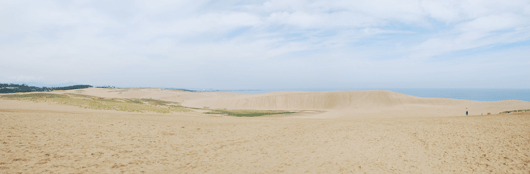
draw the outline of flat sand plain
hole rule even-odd
[[[0,100],[0,173],[7,173],[284,173],[530,173],[530,112],[498,115],[450,116],[416,116],[408,117],[401,115],[394,117],[320,117],[294,118],[287,116],[255,117],[251,118],[207,115],[199,113],[152,114],[94,110],[46,103],[38,103],[8,100]],[[173,98],[153,92],[153,98],[162,98],[185,101],[202,97],[206,100],[247,97],[249,95],[224,94],[220,97],[215,94],[189,93],[178,94],[180,98]],[[86,90],[89,95],[103,95],[109,93],[115,97],[146,97],[150,94],[117,93]],[[329,110],[317,110],[315,115],[333,112]]]

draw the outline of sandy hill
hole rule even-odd
[[[530,108],[530,102],[514,101],[481,102],[449,99],[422,98],[386,91],[293,92],[281,92],[253,95],[230,93],[203,93],[156,89],[93,89],[57,91],[51,93],[75,93],[112,98],[149,98],[183,102],[186,106],[200,107],[301,110],[301,113],[279,116],[247,117],[217,116],[202,114],[198,112],[165,114],[86,109],[80,107],[49,103],[0,99],[0,173],[225,173],[528,173],[530,169],[530,112],[477,116],[464,116],[466,106],[472,115],[478,115],[482,112],[496,112],[506,110]],[[312,117],[309,119],[290,119],[293,117]],[[320,118],[340,117],[331,119],[311,119]]]
[[[245,109],[268,110],[279,110],[302,111],[297,114],[288,115],[291,117],[308,117],[323,118],[346,117],[413,117],[436,116],[464,116],[466,111],[469,111],[469,115],[478,115],[490,113],[495,114],[503,111],[521,109],[530,109],[530,102],[512,100],[487,102],[464,100],[437,98],[424,98],[407,95],[389,91],[346,91],[312,92],[288,91],[274,92],[262,94],[247,94],[223,92],[192,92],[151,88],[149,89],[111,89],[89,88],[81,90],[55,91],[53,93],[77,93],[102,97],[117,98],[148,98],[179,102],[184,106],[200,108],[207,107],[221,109]]]
[[[202,92],[191,92],[185,91],[173,90],[154,88],[148,88],[140,89],[142,88],[119,89],[113,89],[91,88],[86,89],[78,90],[80,94],[90,95],[102,97],[115,98],[148,98],[164,100],[168,101],[181,102],[188,100],[207,98],[211,99],[232,97],[233,96],[240,96],[245,94],[234,93],[222,92],[218,93]],[[66,92],[71,93],[78,92],[73,90],[68,91],[62,91],[57,93],[62,93]]]
[[[375,117],[395,117],[418,116],[452,116],[465,115],[466,109],[473,115],[477,115],[491,113],[497,113],[502,111],[518,109],[530,108],[530,102],[522,101],[504,101],[484,102],[463,100],[436,98],[424,98],[407,95],[389,91],[334,91],[330,92],[280,92],[252,95],[235,95],[227,97],[205,98],[192,99],[183,101],[183,105],[195,107],[225,108],[230,109],[262,109],[285,110],[318,110],[327,112],[313,116],[320,117],[362,117],[366,116]]]

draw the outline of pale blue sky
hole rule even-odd
[[[0,0],[0,82],[5,83],[33,82],[37,83],[56,84],[71,82],[95,85],[108,85],[126,87],[160,87],[234,89],[297,88],[433,88],[530,88],[530,0],[445,0],[441,1],[421,0],[324,1],[284,0],[259,1],[155,0],[92,1],[88,0],[52,1]]]

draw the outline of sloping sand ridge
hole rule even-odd
[[[277,117],[251,117],[212,116],[194,112],[188,113],[156,114],[85,109],[73,106],[0,99],[0,173],[208,173],[528,173],[530,169],[530,112],[497,115],[496,110],[530,109],[528,102],[518,101],[480,102],[445,99],[426,99],[385,91],[318,92],[283,92],[254,95],[230,93],[199,93],[154,89],[132,89],[119,92],[103,89],[85,89],[78,93],[110,98],[149,98],[180,102],[185,106],[244,109],[313,110],[318,114],[294,114],[295,119],[288,115]],[[479,116],[465,116],[465,107],[469,107],[471,114]],[[480,112],[491,111],[493,115],[480,116]],[[54,93],[77,93],[76,91],[55,91]],[[455,109],[455,115],[450,115],[451,109]]]
[[[319,115],[319,117],[399,117],[422,116],[453,116],[464,115],[467,109],[471,115],[477,115],[491,113],[498,113],[502,111],[526,108],[530,108],[530,102],[522,101],[505,101],[485,102],[435,98],[421,98],[389,91],[336,91],[332,92],[287,92],[271,93],[255,95],[244,95],[227,98],[203,98],[192,100],[187,100],[183,102],[184,106],[217,108],[238,109],[268,109],[291,110],[320,110],[329,112]]]
[[[182,103],[183,106],[199,108],[207,107],[221,109],[245,109],[268,110],[291,110],[295,111],[306,110],[321,111],[318,115],[312,114],[306,116],[311,117],[325,118],[346,117],[401,117],[450,116],[464,116],[467,109],[470,115],[478,115],[490,113],[498,113],[503,111],[521,109],[530,109],[530,102],[513,100],[497,101],[486,102],[439,98],[424,98],[407,95],[389,91],[343,91],[321,92],[301,92],[289,91],[250,95],[246,94],[221,92],[214,93],[206,92],[189,92],[173,90],[153,89],[109,89],[92,88],[83,90],[82,94],[111,98],[149,98]],[[57,93],[71,93],[74,91],[54,92]]]

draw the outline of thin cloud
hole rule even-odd
[[[204,86],[191,87],[213,87],[231,84],[217,79],[240,79],[244,76],[252,75],[271,82],[277,77],[285,81],[298,78],[315,80],[314,84],[321,82],[330,85],[363,85],[367,83],[391,85],[397,81],[425,80],[434,75],[443,84],[451,83],[456,75],[445,72],[444,68],[453,69],[450,63],[435,65],[431,61],[443,59],[456,63],[453,57],[444,57],[454,53],[480,49],[484,52],[492,52],[509,50],[523,52],[530,37],[530,2],[523,0],[508,1],[492,0],[484,1],[460,0],[354,1],[339,0],[325,1],[286,0],[254,1],[163,1],[46,1],[17,1],[0,1],[0,56],[3,81],[49,79],[58,76],[62,79],[87,79],[78,83],[93,83],[97,85],[127,86],[134,83],[124,80],[119,80],[118,76],[138,76],[138,72],[150,77],[181,78],[181,81],[159,83],[161,85],[186,87],[185,81],[191,84],[194,79],[209,81],[192,83]],[[504,79],[520,74],[521,70],[497,70]],[[357,79],[351,79],[341,82],[339,77],[356,74]],[[256,87],[266,83],[249,80],[247,86]],[[477,62],[476,67],[489,68],[494,64]],[[337,76],[335,81],[317,74]],[[509,64],[516,60],[511,59],[504,63],[497,59],[497,64]],[[136,78],[139,82],[143,81],[153,83],[152,79]],[[468,55],[458,59],[472,59],[473,55]],[[43,78],[26,78],[36,74]],[[464,85],[459,81],[455,81],[455,86]],[[408,76],[399,76],[394,74],[408,74]],[[200,74],[211,74],[212,78]],[[105,84],[114,80],[116,84]],[[519,87],[530,87],[519,83]],[[190,74],[185,76],[175,74]]]

